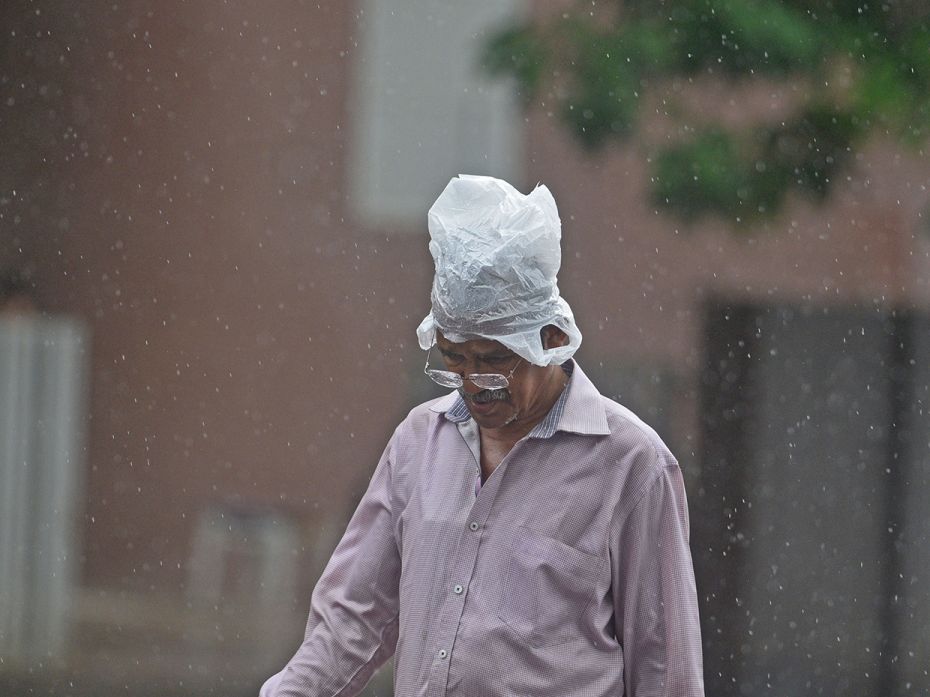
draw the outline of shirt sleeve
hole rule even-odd
[[[662,468],[624,520],[616,521],[612,533],[613,597],[617,637],[623,646],[625,669],[625,693],[627,697],[702,697],[704,693],[700,630],[696,590],[689,541],[687,504],[680,467],[673,461]]]
[[[347,697],[358,694],[378,667],[393,654],[397,643],[400,557],[394,531],[394,516],[392,510],[392,439],[381,458],[368,488],[314,590],[304,640],[294,656],[282,671],[269,679],[261,689],[260,697]]]

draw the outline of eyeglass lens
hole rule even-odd
[[[466,379],[481,389],[505,389],[509,384],[507,376],[500,374],[470,374],[464,378],[458,374],[450,371],[446,371],[430,369],[425,372],[433,381],[442,386],[456,388],[461,387]]]
[[[509,379],[515,371],[517,366],[515,365],[509,376],[495,373],[477,373],[468,375],[464,378],[459,374],[452,371],[433,369],[429,368],[429,352],[424,370],[425,374],[438,384],[445,387],[458,388],[462,387],[465,379],[469,380],[477,387],[481,389],[497,390],[509,387]]]

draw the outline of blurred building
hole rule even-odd
[[[930,171],[925,155],[874,141],[824,206],[794,199],[780,216],[747,232],[713,221],[686,227],[651,207],[644,148],[618,145],[596,155],[583,154],[557,122],[557,93],[524,112],[506,82],[491,82],[477,68],[481,43],[513,13],[544,10],[543,3],[501,2],[123,2],[88,4],[16,0],[0,6],[5,41],[0,69],[0,266],[24,277],[39,313],[80,326],[87,385],[72,471],[74,580],[62,610],[64,638],[34,654],[7,647],[0,663],[0,685],[98,694],[132,685],[129,694],[251,694],[297,645],[314,582],[393,428],[413,404],[436,393],[424,377],[414,329],[427,310],[432,266],[427,250],[426,209],[451,176],[461,172],[502,175],[524,190],[544,181],[558,200],[564,230],[561,287],[586,338],[578,359],[597,383],[656,425],[681,459],[691,497],[694,552],[704,609],[708,693],[882,695],[930,691],[930,555],[926,493],[930,471],[930,236],[926,220]],[[738,106],[711,90],[694,98],[710,119],[779,111],[786,97],[767,88],[741,95]],[[671,126],[658,115],[643,137],[661,139]]]

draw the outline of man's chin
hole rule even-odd
[[[484,404],[471,402],[466,403],[470,413],[474,421],[482,428],[491,429],[504,427],[513,421],[515,416],[513,407],[507,401],[495,401]]]

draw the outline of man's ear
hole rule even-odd
[[[550,324],[543,327],[540,331],[542,344],[544,349],[550,349],[567,345],[569,341],[568,335],[558,327]]]

